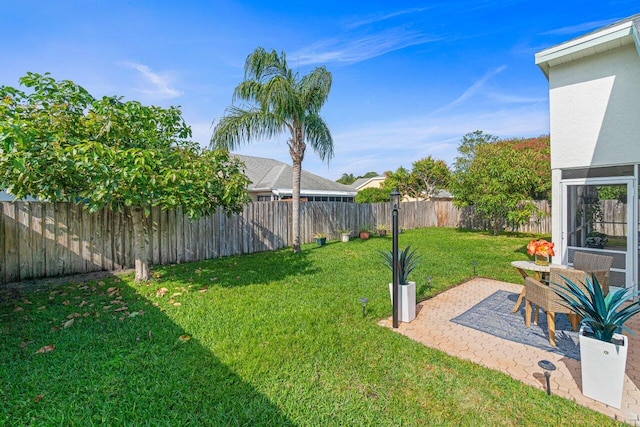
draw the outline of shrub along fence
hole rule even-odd
[[[132,222],[124,214],[104,209],[93,214],[86,211],[79,205],[68,203],[27,202],[0,202],[0,284],[32,279],[98,271],[108,271],[133,267],[133,255]],[[292,245],[293,237],[289,226],[292,204],[284,202],[258,202],[245,205],[243,213],[228,216],[221,210],[214,215],[192,221],[180,211],[163,211],[158,208],[151,209],[147,233],[149,259],[152,264],[178,263],[278,249]],[[324,232],[331,239],[338,239],[342,230],[350,230],[354,236],[362,228],[374,229],[379,224],[391,225],[391,207],[389,203],[375,204],[361,204],[334,202],[307,202],[301,204],[301,239],[303,243],[312,242],[315,232]],[[458,209],[449,201],[402,202],[399,212],[399,225],[405,229],[440,226],[487,230],[488,224],[474,214],[473,208]],[[540,221],[536,218],[516,230],[527,232],[550,233],[550,216],[545,216]],[[549,213],[549,202],[541,201],[539,205]]]

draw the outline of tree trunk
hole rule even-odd
[[[135,275],[135,282],[147,281],[150,277],[147,253],[146,228],[146,218],[142,207],[130,207],[129,210],[133,225],[134,243]]]
[[[292,197],[292,222],[293,244],[293,252],[296,253],[301,251],[299,215],[300,217],[300,192],[301,170],[301,160],[293,158],[293,174]]]
[[[493,234],[494,236],[498,236],[502,230],[503,229],[502,222],[503,222],[501,218],[495,218],[493,222]]]

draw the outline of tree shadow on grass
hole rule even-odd
[[[139,295],[135,289],[119,278],[83,284],[70,284],[24,291],[0,303],[0,374],[3,379],[0,398],[4,402],[0,416],[1,425],[220,425],[295,425],[271,401],[230,369],[210,350],[191,337],[164,312]]]
[[[285,280],[294,280],[298,276],[315,274],[318,270],[309,259],[309,250],[305,250],[299,253],[293,253],[290,249],[271,252],[265,252],[226,257],[217,259],[167,266],[154,266],[153,270],[156,276],[160,276],[165,280],[175,280],[186,281],[195,286],[208,287],[212,286],[227,287],[234,287],[268,283]]]

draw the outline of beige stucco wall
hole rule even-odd
[[[359,191],[366,188],[380,188],[385,179],[384,177],[379,177],[381,178],[372,178],[361,187],[358,189]]]
[[[568,168],[636,163],[640,162],[640,58],[634,44],[629,44],[620,48],[552,67],[549,72],[550,102],[551,160],[552,169]]]

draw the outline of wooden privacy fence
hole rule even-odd
[[[626,236],[628,231],[627,222],[627,204],[616,200],[600,200],[600,210],[602,213],[602,218],[597,220],[594,231],[606,234],[608,236],[615,236],[619,237]]]
[[[125,214],[104,209],[93,214],[83,209],[81,205],[66,203],[28,202],[0,202],[0,284],[32,279],[98,271],[108,271],[134,267],[133,253],[132,222]],[[283,202],[258,202],[246,205],[242,213],[228,216],[221,210],[214,215],[191,221],[180,211],[163,211],[158,208],[152,209],[148,222],[147,238],[149,260],[154,264],[178,263],[278,249],[292,245],[293,239],[289,224],[292,204]],[[362,227],[374,228],[380,224],[391,224],[391,208],[389,203],[377,204],[360,204],[336,202],[309,202],[301,204],[301,239],[303,243],[313,241],[314,232],[325,232],[330,239],[338,239],[341,230],[350,230],[353,236]],[[399,214],[399,225],[406,229],[429,227],[459,227],[484,230],[489,226],[474,214],[473,209],[458,209],[449,201],[423,201],[419,202],[402,202]],[[534,219],[518,231],[550,233],[550,218],[546,217],[539,221]],[[548,212],[548,201],[538,202]]]

